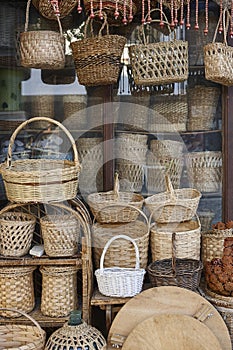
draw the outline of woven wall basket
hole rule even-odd
[[[50,1],[44,0],[32,0],[33,5],[37,8],[42,16],[46,18],[52,20],[50,19],[56,20],[57,18],[53,6]],[[58,3],[59,9],[59,14],[60,18],[63,18],[69,15],[78,3],[78,0],[59,0],[59,5]]]
[[[65,64],[65,42],[60,22],[59,17],[57,17],[59,25],[60,32],[50,31],[46,30],[32,31],[28,31],[29,17],[29,12],[30,8],[31,0],[28,0],[27,4],[26,13],[25,29],[20,35],[20,62],[23,67],[43,69],[60,69],[64,68]]]
[[[94,36],[88,37],[87,30],[92,20],[89,16],[87,19],[84,32],[84,39],[70,43],[71,45],[78,80],[81,85],[90,86],[105,85],[117,83],[121,67],[121,63],[120,61],[126,41],[125,37],[117,35],[111,35],[110,36],[106,13],[104,17],[104,22],[100,28],[98,36]],[[106,27],[107,33],[106,35],[102,35],[102,30]]]
[[[8,199],[13,202],[38,202],[61,201],[74,198],[76,196],[78,188],[78,178],[80,171],[80,166],[78,158],[78,154],[74,139],[68,130],[60,123],[58,121],[47,118],[39,118],[35,117],[24,122],[15,130],[10,139],[8,150],[8,154],[6,162],[1,164],[0,171],[2,175]],[[69,140],[73,149],[74,157],[74,161],[49,159],[24,159],[12,161],[12,147],[19,132],[30,123],[36,121],[42,121],[40,120],[46,121],[56,125],[65,133]]]

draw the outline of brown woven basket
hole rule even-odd
[[[0,272],[0,308],[11,308],[28,313],[34,309],[35,303],[34,289],[33,276],[33,271],[37,268],[32,266],[15,266],[13,267],[1,267]],[[18,312],[10,311],[5,311],[1,311],[1,315],[8,317],[18,317],[20,316]]]
[[[50,19],[56,20],[57,16],[55,15],[55,11],[51,2],[52,1],[42,0],[32,0],[33,5],[37,8],[42,16],[46,18],[52,20]],[[78,3],[78,0],[59,0],[59,5],[58,3],[59,11],[59,18],[63,18],[69,15]]]
[[[117,83],[119,76],[121,67],[121,63],[120,61],[123,50],[126,43],[126,38],[118,35],[110,35],[106,14],[104,17],[104,22],[101,27],[98,36],[87,37],[87,29],[92,20],[89,16],[86,22],[83,40],[72,42],[71,45],[78,80],[81,85],[89,86],[106,85]],[[102,30],[106,27],[107,33],[106,35],[102,35]]]
[[[8,154],[6,162],[2,163],[0,167],[0,171],[2,175],[8,199],[13,202],[38,202],[61,201],[74,198],[76,197],[78,186],[78,178],[80,170],[80,166],[78,158],[78,154],[74,139],[68,130],[60,123],[58,121],[47,118],[39,118],[35,117],[24,122],[15,130],[10,139],[8,150]],[[12,147],[19,132],[30,123],[36,121],[41,121],[41,120],[49,122],[59,127],[67,136],[72,146],[74,159],[73,161],[63,160],[43,159],[24,159],[12,161]]]
[[[31,117],[42,117],[54,119],[54,96],[52,95],[38,95],[33,97],[31,101],[31,108],[29,113]],[[47,121],[40,120],[40,121],[33,122],[33,123],[29,125],[30,128],[37,129],[46,129],[52,124]]]
[[[26,313],[16,309],[8,308],[0,308],[0,314],[2,314],[2,311],[10,311],[16,313],[20,316],[23,316],[34,325],[22,324],[16,324],[12,323],[10,324],[0,325],[1,343],[1,349],[28,350],[43,350],[45,345],[46,337],[46,333],[41,327],[38,322]]]
[[[42,314],[47,316],[54,317],[58,317],[67,316],[73,310],[78,308],[77,281],[77,267],[73,266],[41,266],[40,270],[42,274],[42,287],[41,306],[41,310]]]
[[[140,215],[143,221],[139,220],[139,219],[133,222],[124,224],[104,224],[94,223],[92,227],[92,234],[93,256],[96,269],[99,268],[100,263],[100,259],[103,252],[103,249],[106,244],[111,238],[120,234],[126,235],[132,238],[136,243],[138,247],[139,253],[140,266],[145,269],[147,265],[148,261],[149,232],[148,220],[146,216],[142,211],[138,209]],[[135,250],[130,242],[122,239],[119,239],[111,244],[106,253],[104,261],[104,267],[116,267],[118,266],[128,268],[126,267],[133,268],[135,265]]]
[[[185,188],[174,190],[169,177],[167,175],[166,178],[167,192],[160,193],[150,196],[145,199],[145,205],[148,209],[152,216],[155,222],[162,223],[179,222],[191,220],[196,213],[199,202],[201,197],[201,193],[195,189],[189,188]]]
[[[80,227],[79,223],[73,215],[46,215],[40,219],[41,230],[44,243],[45,252],[48,256],[53,257],[66,257],[74,255],[78,252],[78,245],[80,242]]]
[[[84,95],[64,95],[63,98],[64,118],[65,119],[70,118],[75,119],[75,122],[78,126],[78,128],[85,128],[86,124],[86,117],[87,97]]]
[[[175,239],[176,233],[172,233],[172,243],[173,247],[172,254],[172,258],[168,259],[158,260],[153,262],[148,266],[147,270],[149,275],[150,281],[153,287],[166,286],[175,286],[185,288],[196,291],[199,285],[203,266],[201,261],[193,259],[178,259],[175,257],[176,253],[175,249]]]
[[[130,161],[126,159],[118,159],[116,162],[116,170],[119,174],[120,186],[120,191],[137,192],[141,192],[144,182],[144,166],[135,162]]]
[[[25,27],[24,32],[20,33],[20,63],[23,67],[45,69],[59,69],[64,68],[65,64],[65,42],[59,17],[57,16],[60,32],[45,30],[32,31],[28,31],[29,17],[29,12],[30,8],[31,0],[28,0],[27,5],[26,12],[26,16]]]
[[[0,216],[0,253],[5,256],[18,257],[22,256],[28,253],[32,242],[34,230],[35,228],[36,218],[32,215],[21,212],[2,212]],[[11,207],[6,208],[9,210]]]

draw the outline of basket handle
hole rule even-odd
[[[227,8],[224,8],[222,16],[223,24],[223,42],[226,46],[227,44],[227,39],[226,39],[229,26],[229,21],[231,18],[231,17]],[[216,27],[213,39],[213,41],[211,42],[215,43],[219,26],[221,21],[221,16],[219,16],[218,22]],[[227,15],[227,19],[226,17]]]
[[[114,177],[114,183],[113,192],[116,198],[118,199],[119,197],[119,190],[120,186],[119,181],[119,176],[118,172],[115,172]]]
[[[100,261],[100,270],[102,270],[105,268],[103,267],[105,255],[108,249],[112,242],[118,239],[124,239],[129,241],[133,244],[135,249],[136,257],[135,269],[139,269],[140,268],[139,251],[139,250],[135,241],[135,240],[130,237],[126,235],[117,235],[113,237],[106,243],[106,244],[103,250]]]
[[[171,200],[176,200],[176,198],[174,188],[172,184],[170,176],[167,174],[165,175],[165,179],[166,189],[169,194],[170,194]]]
[[[176,234],[174,231],[172,234],[172,271],[174,276],[176,276]]]
[[[29,20],[29,14],[30,10],[31,0],[28,0],[26,10],[25,28],[25,32],[29,31],[28,30]],[[63,33],[61,24],[59,16],[58,15],[56,16],[57,18],[59,29],[60,35],[63,36]]]
[[[20,310],[19,310],[12,308],[0,308],[0,311],[3,310],[9,311],[16,312],[27,318],[38,328],[42,338],[46,337],[45,336],[45,332],[41,327],[38,322],[34,319],[28,314]]]
[[[25,127],[29,124],[35,121],[46,121],[52,124],[54,124],[58,126],[66,135],[71,143],[73,149],[74,159],[75,164],[79,164],[78,153],[74,138],[71,134],[61,123],[56,120],[45,117],[35,117],[33,118],[29,118],[31,119],[25,121],[18,126],[13,133],[9,141],[7,159],[7,166],[9,167],[11,166],[12,158],[12,148],[13,146],[18,133]]]
[[[106,13],[102,11],[102,13],[104,21],[102,24],[98,34],[98,37],[100,37],[102,36],[102,32],[106,26],[106,32],[108,36],[109,34],[109,26],[107,21],[107,17]],[[89,24],[90,24],[91,36],[92,37],[94,37],[92,22],[93,22],[93,17],[92,19],[90,15],[87,19],[84,30],[84,38],[87,38],[87,29]],[[94,11],[94,16],[99,15],[100,13],[100,11],[96,11],[95,13]]]

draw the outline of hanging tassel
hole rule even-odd
[[[145,22],[145,5],[144,0],[142,0],[142,16],[141,23],[144,24]]]
[[[99,7],[99,17],[102,21],[103,17],[103,12],[102,14],[103,7],[102,0],[100,0]]]
[[[130,10],[128,19],[130,23],[133,19],[133,2],[134,1],[130,0]]]
[[[209,22],[208,15],[208,0],[206,0],[205,7],[205,24],[204,35],[207,35],[208,33],[208,20]],[[232,1],[233,3],[233,0]]]
[[[198,18],[199,13],[198,4],[198,0],[196,0],[196,4],[195,15],[195,25],[194,29],[197,30],[199,29],[199,24],[198,21],[199,23]]]
[[[230,36],[232,40],[233,36],[233,0],[231,2],[231,9],[230,14],[231,18],[230,23]]]
[[[56,16],[60,16],[60,14],[58,0],[50,0],[52,6],[54,11],[54,13]]]
[[[78,13],[81,13],[82,12],[81,1],[82,0],[78,0],[78,4],[77,9]]]
[[[223,21],[222,23],[223,15],[223,2],[224,1],[220,0],[220,21],[218,31],[220,35],[223,31]]]
[[[186,28],[189,30],[191,26],[190,21],[190,0],[187,0],[187,17]]]
[[[163,14],[163,0],[160,0],[160,23],[159,24],[162,29],[164,27]]]
[[[180,23],[179,23],[181,27],[181,30],[184,24],[184,4],[183,0],[181,0],[180,11]]]
[[[147,21],[149,24],[152,20],[150,12],[151,12],[151,5],[150,0],[148,0],[148,10]]]
[[[174,23],[175,27],[177,27],[178,21],[178,9],[177,0],[174,0]]]
[[[171,29],[174,29],[175,25],[174,20],[174,0],[171,0],[171,21],[170,25]]]
[[[123,5],[123,20],[122,21],[125,26],[127,23],[126,7],[126,0],[124,0]]]
[[[116,0],[115,6],[115,10],[114,15],[115,19],[117,20],[119,16],[118,5],[118,0]]]

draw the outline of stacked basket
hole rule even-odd
[[[202,264],[200,260],[201,230],[199,219],[196,214],[197,209],[201,195],[199,191],[189,188],[173,190],[169,176],[166,176],[167,188],[166,192],[156,194],[145,199],[145,204],[150,213],[150,222],[153,218],[154,222],[151,226],[150,237],[152,258],[153,262],[148,267],[148,271],[151,282],[153,286],[171,285],[187,288],[192,290],[196,290],[199,284],[202,270]]]

